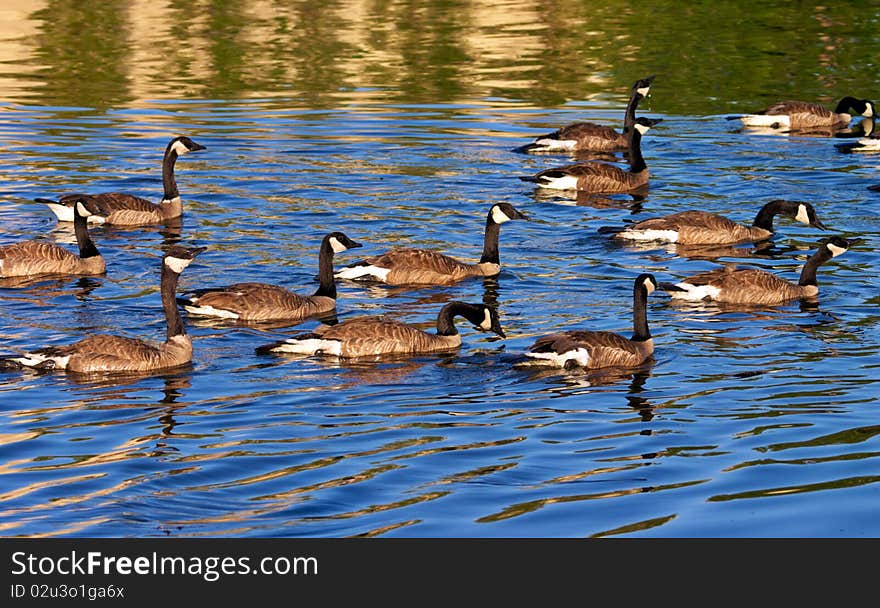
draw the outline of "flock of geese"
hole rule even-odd
[[[190,364],[194,352],[180,313],[181,306],[188,314],[249,322],[300,321],[335,312],[338,279],[409,286],[450,285],[472,277],[491,277],[500,274],[499,236],[502,223],[530,218],[507,203],[496,203],[487,212],[482,255],[477,263],[466,262],[431,249],[397,247],[377,256],[367,257],[334,271],[334,255],[362,245],[339,231],[324,235],[318,254],[318,289],[312,294],[297,293],[277,285],[255,282],[205,287],[177,294],[179,275],[205,247],[169,246],[162,257],[160,287],[167,328],[166,340],[160,343],[113,335],[91,335],[68,345],[47,347],[0,358],[0,369],[66,370],[75,374],[149,372]],[[818,295],[817,268],[847,250],[855,241],[834,236],[823,239],[804,265],[797,284],[762,269],[727,266],[670,283],[659,283],[652,274],[639,274],[633,282],[633,333],[629,338],[613,332],[573,329],[539,337],[523,354],[523,362],[566,368],[638,367],[652,356],[654,347],[647,319],[647,296],[659,289],[676,299],[762,305],[773,305]],[[183,135],[170,140],[163,158],[164,197],[157,203],[129,194],[116,192],[65,195],[57,200],[38,198],[63,222],[72,222],[79,251],[75,253],[47,240],[27,240],[0,247],[0,278],[51,275],[104,275],[107,265],[90,237],[89,226],[102,224],[134,227],[163,223],[181,216],[184,208],[173,172],[177,158],[206,148]],[[635,116],[639,104],[649,93],[654,76],[633,83],[621,131],[587,121],[565,126],[517,149],[524,153],[625,153],[629,167],[594,159],[547,169],[520,179],[537,184],[537,188],[599,194],[644,192],[650,176],[641,148],[642,137],[662,120]],[[356,316],[256,348],[258,354],[281,353],[356,358],[454,351],[462,342],[453,320],[461,316],[478,329],[505,337],[496,309],[488,305],[453,301],[440,308],[433,333],[385,316]],[[598,230],[613,239],[699,245],[722,245],[765,241],[774,235],[774,217],[781,216],[824,230],[813,206],[805,202],[774,200],[763,205],[749,226],[707,211],[691,210]],[[876,111],[871,101],[845,96],[833,110],[811,102],[783,101],[756,113],[733,117],[745,125],[789,131],[847,128],[856,115],[873,118]],[[868,135],[849,146],[877,147],[878,138]]]

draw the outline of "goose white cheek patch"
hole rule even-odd
[[[187,259],[172,257],[166,257],[165,260],[165,264],[175,273],[179,274],[190,264],[191,260]]]
[[[347,250],[347,247],[338,241],[336,237],[332,237],[329,239],[329,243],[334,253],[339,253]]]
[[[172,146],[172,150],[177,153],[178,157],[187,154],[190,150],[180,141],[176,141]]]
[[[840,247],[828,242],[827,247],[832,253],[832,257],[836,257],[841,254],[845,252],[847,249],[843,247]]]
[[[647,97],[648,94],[650,90],[650,87],[643,87],[637,89],[636,92],[643,97]]]
[[[480,328],[487,331],[492,329],[492,322],[491,315],[489,309],[484,309],[484,319],[480,325]]]
[[[89,217],[93,214],[81,203],[77,201],[76,206],[77,213],[82,217]]]
[[[492,218],[495,223],[500,224],[511,220],[511,218],[503,212],[499,206],[494,206],[492,209]]]
[[[635,125],[635,129],[639,131],[639,133],[643,134],[644,135],[650,128],[651,127],[645,125],[639,124],[638,123]]]
[[[810,221],[807,210],[805,205],[799,205],[797,214],[795,217],[796,221],[806,224],[810,224]]]

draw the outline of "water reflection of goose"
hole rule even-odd
[[[633,336],[628,339],[614,332],[601,331],[568,330],[541,337],[523,354],[534,363],[569,369],[576,368],[633,367],[644,363],[654,353],[654,345],[647,321],[647,296],[657,288],[657,283],[652,274],[641,274],[635,279],[633,287]]]
[[[453,322],[454,317],[461,316],[468,320],[479,330],[493,332],[505,338],[496,310],[483,304],[473,304],[461,302],[450,302],[441,308],[436,320],[436,333],[431,333],[409,324],[384,316],[366,316],[350,318],[332,326],[322,325],[310,332],[297,335],[281,341],[256,348],[257,354],[284,353],[352,358],[451,351],[461,346],[461,338]]]
[[[563,127],[551,133],[539,136],[531,143],[516,149],[515,151],[529,153],[595,151],[610,152],[627,150],[629,144],[628,133],[636,122],[635,112],[641,100],[648,96],[654,75],[636,81],[632,86],[629,100],[625,112],[623,131],[618,133],[614,128],[590,122],[578,122]]]
[[[777,102],[757,112],[735,116],[728,116],[730,120],[740,120],[746,127],[761,127],[779,130],[807,130],[819,128],[844,128],[849,125],[853,117],[849,110],[854,110],[859,115],[873,118],[876,114],[874,103],[866,99],[859,99],[847,95],[841,99],[833,110],[816,103],[795,100]]]
[[[774,235],[773,219],[777,214],[824,230],[825,226],[819,221],[811,203],[775,199],[762,206],[751,225],[740,224],[720,215],[700,210],[690,210],[658,217],[650,218],[619,227],[613,226],[604,226],[599,228],[600,233],[611,234],[612,238],[636,241],[654,241],[690,245],[729,244],[770,239]]]
[[[25,353],[21,356],[0,359],[0,368],[33,368],[43,370],[64,370],[75,373],[109,373],[151,371],[185,365],[192,360],[192,340],[187,334],[174,297],[180,274],[204,248],[192,248],[174,247],[167,251],[162,259],[161,278],[161,296],[167,325],[166,342],[157,344],[138,339],[102,334],[92,335],[70,345],[48,347]]]
[[[739,268],[728,264],[721,268],[689,277],[675,284],[663,283],[659,286],[670,294],[671,298],[692,301],[709,300],[719,302],[738,304],[778,304],[800,298],[811,298],[818,295],[819,290],[816,278],[816,273],[819,266],[832,258],[844,253],[855,241],[850,241],[838,236],[821,240],[818,250],[810,256],[804,265],[798,283],[794,284],[770,272],[756,268]]]
[[[89,220],[90,222],[133,226],[138,225],[161,223],[165,221],[182,215],[182,202],[174,174],[174,169],[177,158],[190,152],[207,149],[185,136],[180,136],[172,139],[167,146],[163,159],[162,170],[164,194],[162,199],[158,204],[128,193],[112,192],[99,193],[91,195],[97,200],[98,210]],[[47,205],[55,214],[59,221],[73,221],[73,207],[77,194],[63,195],[58,201],[42,198],[34,199]]]
[[[601,193],[625,193],[642,189],[648,184],[649,171],[641,151],[641,138],[652,127],[663,120],[640,117],[636,121],[634,127],[628,134],[628,146],[629,166],[628,170],[611,164],[597,161],[570,164],[562,167],[543,170],[532,176],[520,176],[521,180],[534,183],[543,188],[562,190],[577,190]]]
[[[551,202],[562,205],[573,206],[586,206],[596,208],[606,208],[627,209],[634,213],[641,212],[647,193],[647,187],[641,188],[628,193],[608,194],[574,190],[553,190],[540,188],[535,188],[533,195],[536,201],[543,202]]]
[[[332,232],[324,236],[319,251],[319,287],[313,295],[300,295],[278,285],[255,282],[246,282],[220,287],[197,289],[178,297],[178,301],[190,314],[245,321],[258,321],[301,320],[333,312],[336,306],[337,291],[333,275],[333,260],[334,254],[362,246],[341,232]]]
[[[436,251],[416,248],[395,248],[381,255],[364,259],[341,269],[334,274],[338,278],[353,280],[375,281],[393,285],[446,285],[455,283],[469,277],[482,276],[494,276],[500,273],[499,243],[500,225],[508,221],[529,218],[508,203],[493,204],[488,213],[485,226],[483,251],[479,263],[466,263],[445,254]]]
[[[0,278],[16,277],[31,277],[39,275],[97,275],[104,274],[106,270],[105,262],[88,233],[87,220],[96,209],[94,199],[80,194],[74,202],[74,229],[79,252],[75,254],[53,242],[44,240],[28,240],[10,244],[0,247]]]

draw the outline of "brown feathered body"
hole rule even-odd
[[[689,277],[681,282],[697,286],[711,286],[713,292],[711,299],[718,302],[740,304],[773,305],[801,298],[815,296],[818,292],[817,285],[800,285],[790,282],[762,269],[752,268],[739,268],[729,265],[721,268]],[[676,293],[670,293],[674,298]]]
[[[571,150],[576,151],[586,151],[613,152],[626,150],[628,145],[627,135],[611,127],[594,123],[582,122],[565,126],[539,140],[549,137],[562,141],[571,141],[575,142]]]
[[[851,114],[835,112],[822,105],[803,101],[788,100],[778,102],[764,109],[761,113],[768,116],[780,116],[785,115],[789,117],[789,128],[794,129],[806,129],[823,127],[846,126],[852,119]]]
[[[7,245],[0,248],[0,277],[15,277],[51,274],[92,275],[104,274],[106,268],[104,259],[101,255],[84,258],[52,242],[37,240],[30,240]]]
[[[459,348],[462,342],[460,335],[440,335],[424,331],[408,324],[385,316],[369,316],[347,320],[332,326],[321,326],[313,332],[323,340],[339,341],[338,356],[348,358],[397,354],[413,354],[449,351]]]
[[[131,372],[143,372],[176,367],[190,362],[193,354],[192,342],[188,335],[173,336],[163,343],[154,343],[132,338],[102,334],[88,337],[69,345],[45,348],[30,354],[30,358],[42,357],[56,361],[55,366],[76,373]]]
[[[97,209],[95,217],[107,224],[132,226],[162,223],[181,216],[183,208],[181,198],[178,196],[170,200],[164,200],[158,204],[131,194],[115,192],[91,194]],[[59,198],[58,204],[68,208],[80,194],[68,194]]]
[[[452,284],[468,277],[477,276],[496,276],[500,271],[500,265],[492,263],[468,263],[435,251],[418,248],[395,248],[385,253],[365,259],[365,264],[388,270],[383,282],[392,285],[415,284]]]
[[[335,310],[336,298],[319,295],[301,295],[277,285],[255,282],[243,282],[229,285],[221,289],[201,291],[197,299],[197,306],[201,309],[211,308],[220,311],[227,311],[226,315],[218,315],[248,321],[296,320],[318,315]]]
[[[630,171],[617,166],[598,161],[589,161],[581,163],[575,163],[555,170],[576,180],[575,190],[603,193],[626,193],[641,189],[648,185],[650,175],[647,167],[636,172]]]
[[[675,242],[682,244],[726,244],[742,242],[763,240],[771,237],[773,233],[768,230],[754,226],[747,226],[733,221],[725,217],[709,212],[692,210],[672,214],[662,217],[652,218],[637,222],[628,227],[626,231],[619,233],[617,237],[626,238],[626,233],[640,231],[653,231],[674,232],[678,234]]]
[[[584,356],[581,360],[581,366],[588,369],[597,369],[607,367],[633,367],[644,363],[654,352],[653,339],[633,341],[613,332],[599,331],[569,330],[541,337],[536,340],[530,350],[534,352],[544,352],[567,353],[583,351]]]

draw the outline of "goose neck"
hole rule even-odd
[[[319,286],[314,295],[328,297],[335,300],[337,296],[337,291],[333,273],[333,264],[334,252],[329,237],[325,237],[322,242],[319,252],[319,273],[318,271]]]

